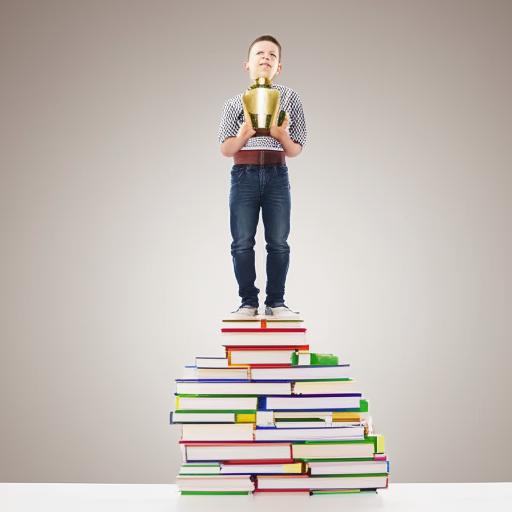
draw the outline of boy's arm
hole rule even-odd
[[[249,117],[249,121],[245,121],[241,126],[239,131],[236,137],[231,136],[226,139],[221,145],[220,149],[223,156],[230,157],[234,156],[246,143],[249,138],[257,132],[253,128]]]
[[[293,91],[288,105],[289,113],[287,112],[285,120],[280,127],[278,126],[271,128],[271,135],[279,141],[287,157],[293,157],[299,155],[306,143],[307,137],[306,122],[300,97],[295,91]],[[288,130],[288,123],[290,125]]]
[[[250,116],[246,112],[245,106],[243,106],[244,114],[244,121],[240,127],[236,136],[230,135],[221,143],[220,150],[222,155],[228,157],[232,157],[246,144],[247,140],[253,136],[257,132],[253,129]],[[229,128],[234,134],[234,125]],[[223,123],[226,116],[224,112],[223,119]],[[232,120],[233,116],[231,116]]]
[[[290,136],[287,129],[289,121],[288,120],[288,115],[287,113],[284,122],[279,126],[272,126],[270,130],[271,132],[271,136],[279,141],[287,157],[294,157],[300,154],[302,150],[302,145],[293,141]]]

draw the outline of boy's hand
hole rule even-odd
[[[289,121],[289,117],[287,112],[284,120],[280,127],[276,125],[270,127],[270,135],[274,138],[280,141],[288,137],[289,135],[288,131]]]
[[[253,128],[252,123],[250,116],[245,107],[245,105],[243,105],[244,117],[244,121],[240,127],[238,134],[240,137],[248,139],[253,136],[256,132],[257,131]]]

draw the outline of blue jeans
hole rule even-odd
[[[258,294],[260,290],[255,285],[256,276],[254,244],[257,227],[261,208],[265,234],[267,257],[266,264],[267,280],[265,306],[275,307],[284,305],[285,282],[289,264],[290,249],[287,240],[290,230],[290,222],[291,200],[287,165],[266,165],[239,164],[233,166],[231,172],[231,183],[229,199],[230,213],[230,225],[232,237],[231,252],[235,273],[243,306],[259,307]]]

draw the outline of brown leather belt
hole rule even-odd
[[[239,150],[234,156],[234,165],[242,164],[263,165],[285,165],[286,163],[284,150]]]

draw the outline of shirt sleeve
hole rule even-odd
[[[239,130],[239,126],[236,112],[231,101],[232,100],[227,100],[224,105],[223,109],[219,128],[218,133],[218,141],[221,145],[227,137],[232,137],[237,136]]]
[[[301,146],[305,146],[307,139],[307,134],[306,123],[301,100],[298,94],[294,91],[290,99],[290,115],[289,134],[291,139],[295,142],[301,144]]]

